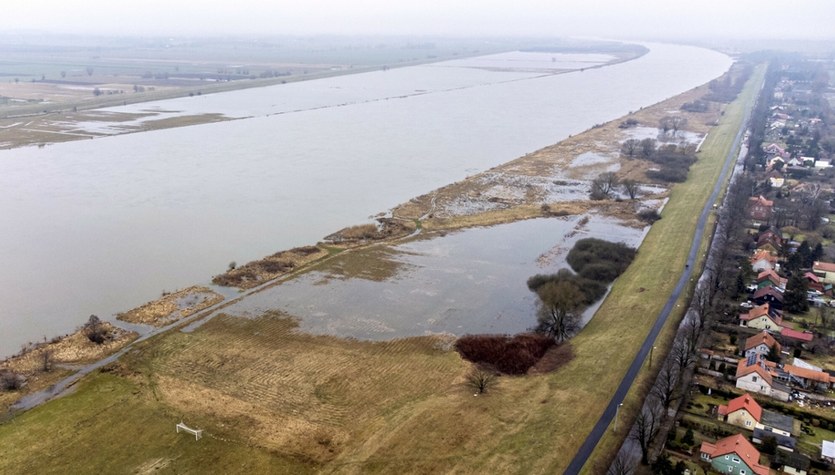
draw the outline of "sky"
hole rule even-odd
[[[657,38],[680,39],[710,38],[835,39],[835,0],[520,0],[508,1],[486,0],[184,0],[145,0],[134,2],[119,0],[6,0],[0,15],[0,33],[35,30],[43,32],[144,35],[273,34],[386,34],[464,36],[584,36],[615,38]]]

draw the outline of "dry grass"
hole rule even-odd
[[[305,246],[279,252],[259,260],[253,261],[214,277],[212,281],[217,285],[234,286],[243,289],[249,289],[288,274],[298,269],[325,257],[330,254],[325,248],[317,246]]]
[[[44,389],[67,376],[71,371],[68,367],[96,361],[119,350],[137,337],[136,332],[129,332],[115,327],[108,322],[100,323],[110,336],[103,344],[98,345],[89,340],[80,330],[68,335],[38,344],[32,344],[19,353],[0,362],[0,369],[9,369],[24,377],[26,381],[25,386],[18,391],[6,392],[0,391],[0,409],[6,409],[22,396]],[[48,371],[43,370],[44,353],[49,353],[50,367]]]
[[[154,301],[149,302],[127,312],[120,313],[117,318],[124,321],[161,327],[192,315],[197,312],[221,302],[225,298],[205,287],[193,286],[167,295]]]

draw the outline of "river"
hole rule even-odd
[[[160,296],[160,292],[208,281],[231,261],[244,262],[290,247],[311,243],[344,226],[367,221],[370,216],[430,190],[514,158],[709,81],[729,69],[731,58],[716,52],[688,46],[651,44],[649,53],[633,61],[559,75],[549,70],[552,53],[518,53],[505,59],[515,67],[496,67],[495,61],[462,60],[129,106],[114,111],[165,110],[174,114],[214,112],[244,119],[0,152],[0,214],[3,220],[0,247],[3,334],[0,338],[0,356],[15,352],[22,343],[72,330],[91,314],[106,317]],[[601,56],[566,58],[566,64],[599,64]]]

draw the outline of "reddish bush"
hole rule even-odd
[[[554,340],[543,335],[526,333],[513,336],[505,335],[465,335],[458,339],[454,345],[463,358],[474,363],[488,365],[505,374],[524,374],[531,366],[535,365],[548,349],[554,345]]]

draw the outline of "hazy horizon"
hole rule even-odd
[[[313,0],[306,2],[242,0],[220,4],[208,4],[191,0],[166,1],[150,0],[128,6],[121,2],[89,0],[81,7],[77,3],[52,0],[31,0],[6,4],[0,23],[0,33],[35,32],[104,35],[201,36],[218,35],[408,35],[477,36],[522,36],[531,37],[578,36],[626,39],[711,40],[728,39],[797,39],[820,40],[835,38],[831,25],[835,22],[835,2],[828,0],[799,0],[792,3],[737,0],[730,2],[712,0],[684,3],[656,0],[628,3],[610,0],[566,1],[519,0],[510,8],[505,2],[450,0],[444,2],[365,0],[350,2],[334,0]]]

